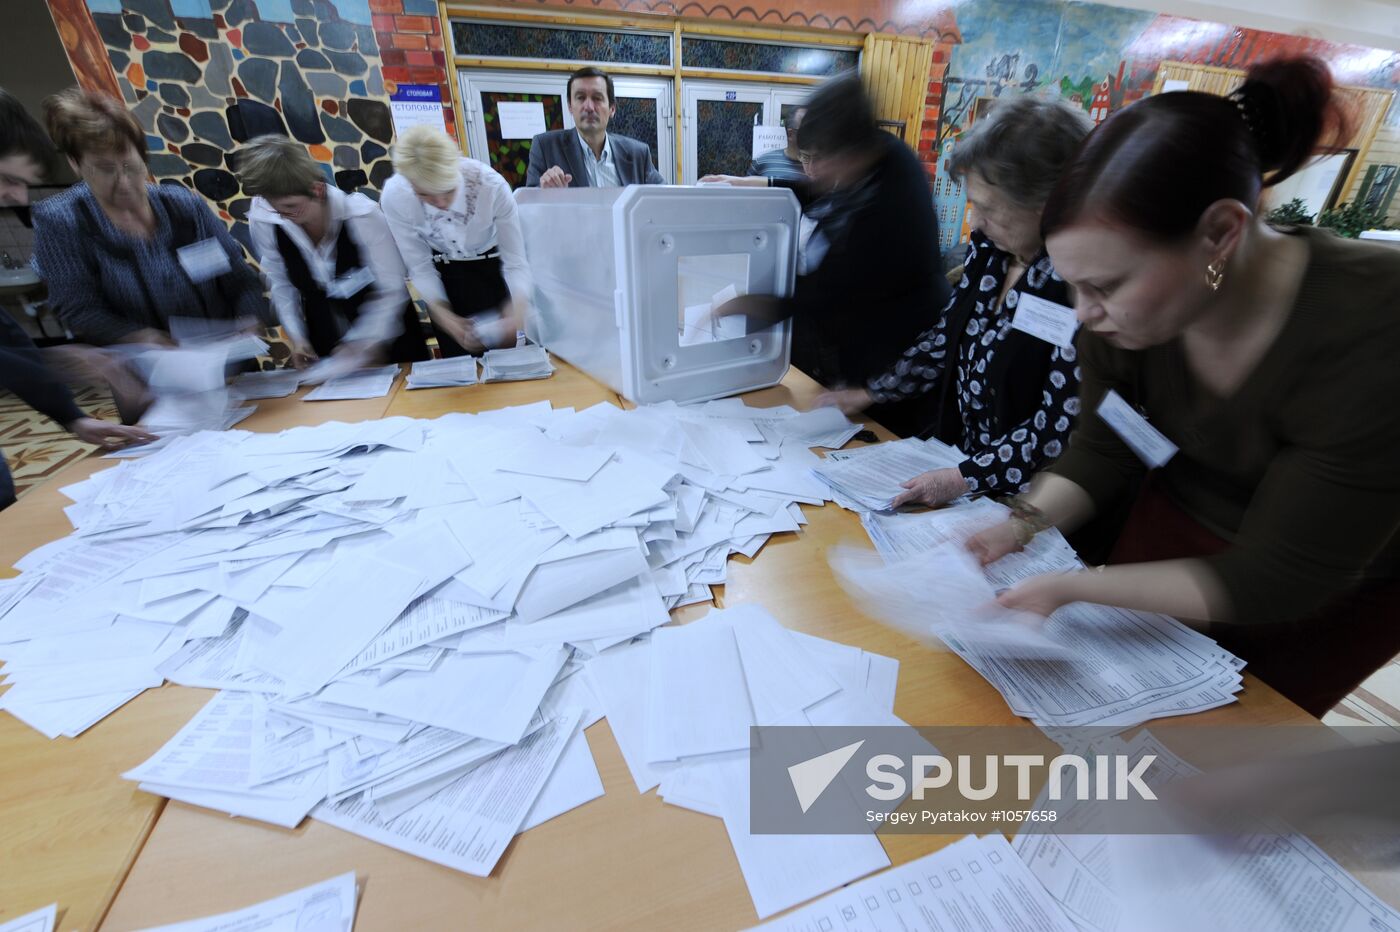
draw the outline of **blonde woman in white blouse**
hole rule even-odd
[[[491,347],[514,345],[528,308],[532,287],[515,202],[506,179],[484,163],[462,156],[455,142],[441,130],[419,125],[402,133],[391,151],[396,172],[385,184],[380,203],[415,288],[428,305],[430,319],[443,356],[474,354]]]

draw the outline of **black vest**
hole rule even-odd
[[[303,317],[311,347],[320,357],[331,354],[358,317],[362,306],[372,295],[372,286],[368,284],[346,297],[331,297],[313,275],[300,250],[279,223],[275,230],[277,246],[290,282],[300,293]],[[407,301],[401,315],[401,331],[390,349],[390,359],[395,362],[416,361],[430,358],[415,309],[411,301]],[[349,220],[343,222],[336,240],[334,278],[341,279],[362,269],[360,249],[350,231]]]

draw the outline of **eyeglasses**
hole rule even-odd
[[[84,164],[84,171],[100,179],[114,179],[119,176],[123,176],[133,179],[145,179],[149,173],[145,163],[135,162],[118,163],[106,162],[89,162]]]

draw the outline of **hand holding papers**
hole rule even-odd
[[[852,548],[834,548],[829,556],[836,578],[865,612],[926,642],[932,636],[955,650],[995,650],[1003,656],[1048,660],[1068,658],[1070,650],[1043,635],[1041,618],[1003,608],[995,602],[995,591],[974,560],[960,544],[949,543],[888,565],[874,554]]]
[[[972,621],[942,640],[1002,693],[1012,710],[1043,727],[1079,725],[1131,726],[1157,717],[1189,713],[1228,704],[1241,687],[1242,662],[1207,637],[1168,617],[1075,602],[1030,628],[1060,649],[1060,660],[1044,664],[1027,640],[1027,629],[1009,628],[993,632]],[[865,515],[862,519],[876,547],[890,564],[888,573],[858,561],[851,571],[857,585],[873,586],[898,605],[885,619],[897,625],[938,610],[909,606],[910,602],[936,603],[944,598],[940,588],[914,596],[919,554],[959,550],[968,534],[1004,519],[1005,507],[983,499],[921,514]],[[1006,588],[1029,576],[1074,570],[1082,566],[1058,531],[1038,534],[1029,547],[979,569],[992,588]]]
[[[741,314],[717,316],[716,310],[739,295],[739,289],[731,283],[714,294],[710,302],[688,306],[684,310],[684,319],[679,339],[680,347],[743,338],[747,333],[747,317]]]
[[[908,479],[933,469],[955,467],[966,458],[959,450],[935,441],[909,438],[831,454],[813,472],[845,499],[855,502],[860,510],[883,512],[892,510],[894,500],[906,491],[903,485]]]

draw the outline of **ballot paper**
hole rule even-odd
[[[828,554],[834,574],[862,611],[921,640],[935,638],[953,650],[987,652],[1018,659],[1067,660],[1074,656],[1070,646],[1047,637],[1040,616],[1003,608],[996,602],[994,589],[971,554],[959,543],[949,543],[889,564],[867,551],[846,547],[833,548]]]
[[[350,932],[354,926],[357,901],[356,877],[352,871],[339,876],[237,911],[155,927],[146,932],[313,932]]]
[[[1009,519],[1011,511],[1005,506],[986,498],[977,498],[948,507],[915,513],[862,513],[862,523],[876,548],[887,561],[894,562],[950,544],[963,544],[975,534]],[[1083,564],[1058,530],[1051,528],[1037,534],[1023,550],[1012,553],[983,568],[988,579],[999,591],[1031,576],[1082,568]]]
[[[1265,932],[1283,929],[1341,932],[1400,929],[1400,913],[1382,901],[1310,840],[1280,824],[1244,836],[1059,834],[1023,830],[1013,842],[1015,852],[1081,930],[1096,932],[1209,928]],[[1154,790],[1200,771],[1167,749],[1149,731],[1141,731],[1130,742],[1103,737],[1083,752],[1091,762],[1099,754],[1123,754],[1135,761],[1148,752],[1155,757],[1147,779]],[[1082,825],[1072,802],[1055,804],[1062,814]],[[1036,808],[1046,807],[1043,791]]]
[[[857,510],[882,512],[893,510],[893,500],[905,491],[903,483],[927,471],[955,467],[966,458],[960,451],[934,440],[908,438],[841,452],[845,455],[830,455],[813,472],[841,496],[857,504]]]
[[[327,379],[302,399],[305,401],[319,401],[361,399],[383,397],[389,393],[400,371],[398,364],[391,364],[378,368],[354,371],[350,373]]]
[[[842,929],[859,929],[871,932],[940,932],[945,929],[961,929],[973,932],[1000,932],[1007,929],[1033,929],[1037,932],[1076,932],[1079,928],[1019,860],[1001,834],[992,834],[979,838],[969,835],[935,852],[853,884],[760,927],[787,932],[825,932]]]
[[[0,924],[0,932],[54,932],[57,910],[56,903],[43,908]]]
[[[285,397],[294,393],[300,386],[303,376],[297,369],[274,369],[240,374],[233,382],[231,388],[238,397],[247,400]]]
[[[487,350],[482,357],[482,373],[481,380],[485,382],[527,380],[547,378],[553,373],[554,368],[545,349],[539,346],[527,345]]]
[[[577,710],[571,715],[556,718],[515,746],[503,752],[398,817],[388,821],[379,818],[372,805],[357,796],[337,804],[324,803],[313,812],[317,819],[421,858],[477,876],[488,876],[533,806],[573,734],[578,716]]]
[[[477,383],[477,360],[472,355],[439,359],[423,360],[414,363],[407,379],[406,388],[412,390],[416,389],[473,385]]]
[[[715,314],[716,310],[742,293],[736,284],[731,283],[716,291],[708,301],[684,307],[682,325],[679,335],[679,346],[689,346],[743,338],[747,333],[747,316],[740,314],[733,314],[720,317]],[[684,267],[681,272],[682,278],[687,274]],[[691,257],[697,261],[704,257]],[[683,281],[682,290],[687,290]]]

